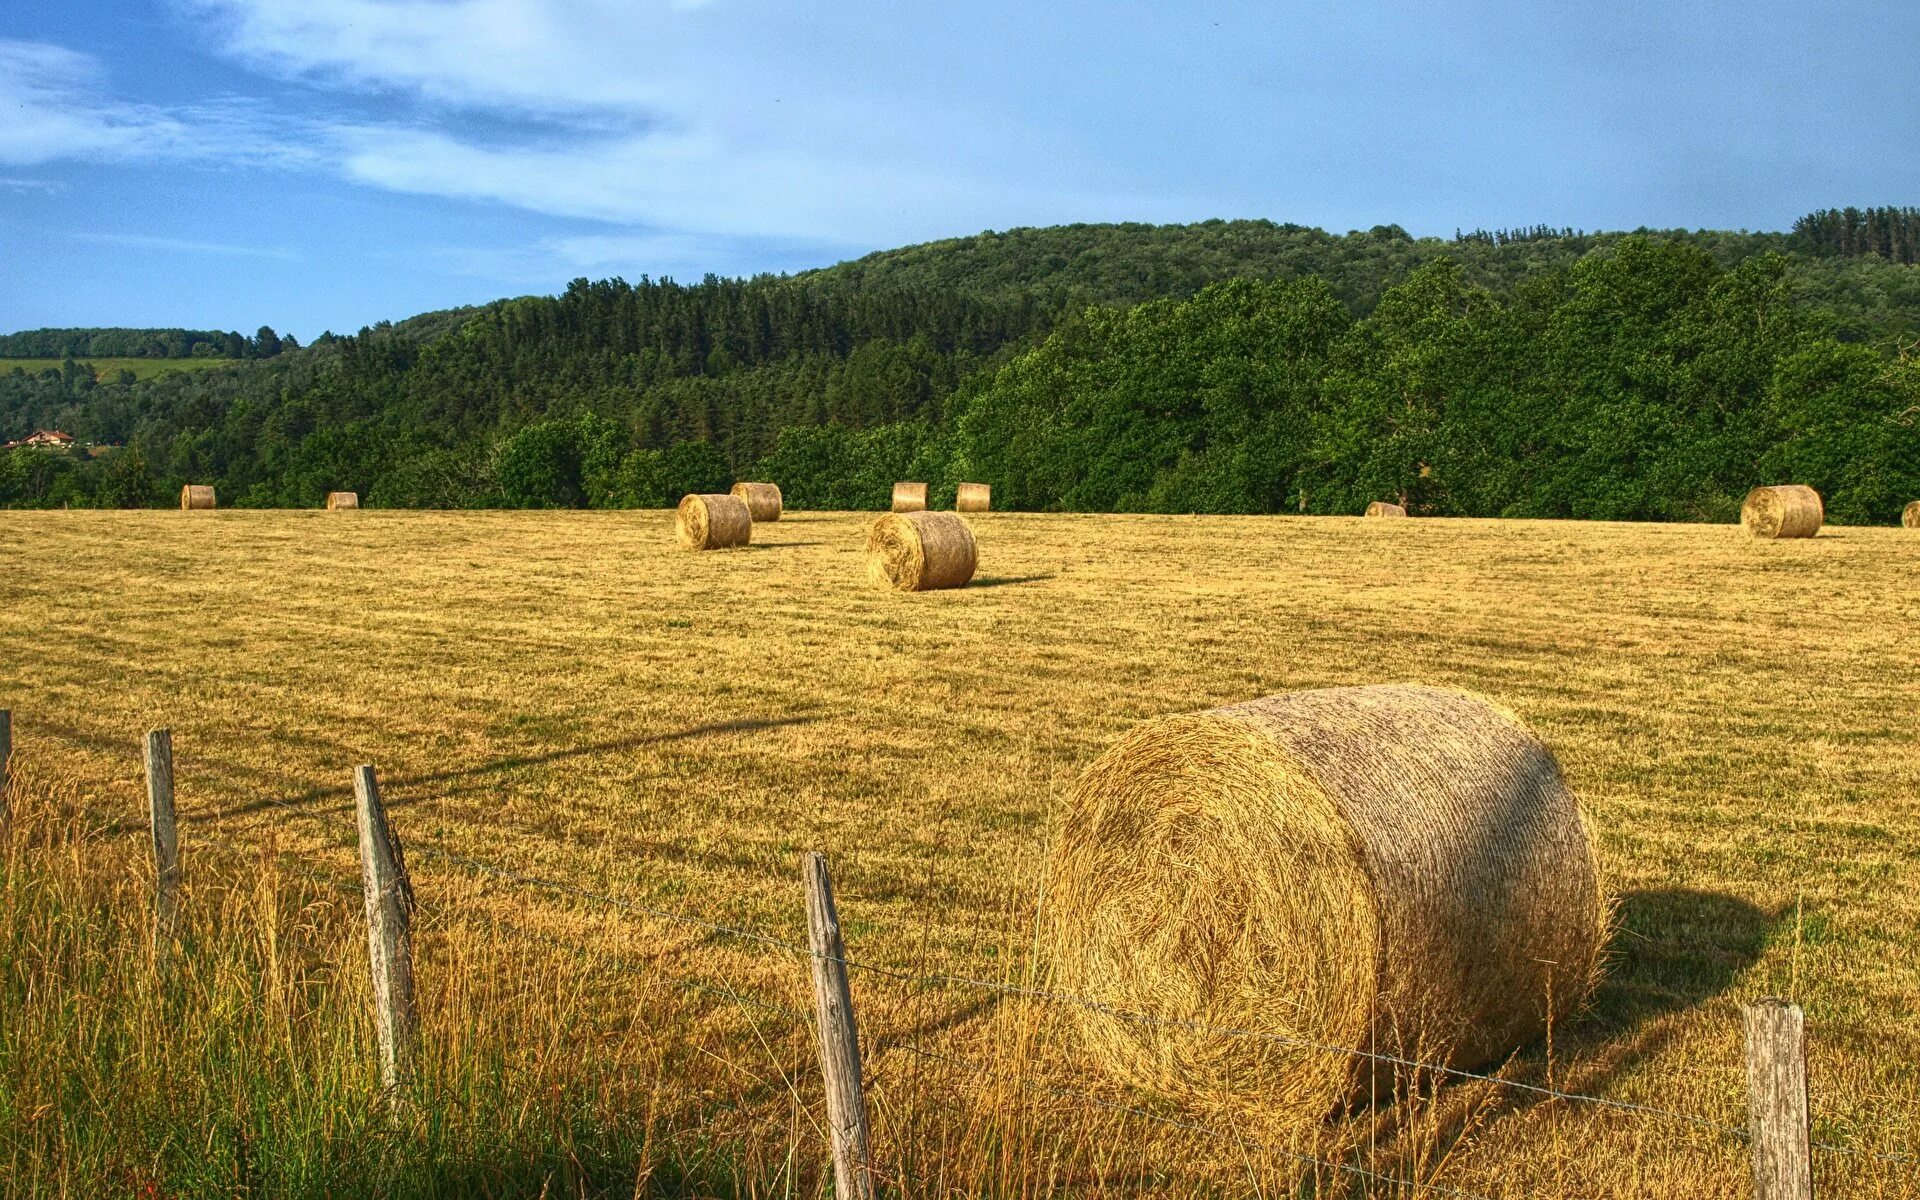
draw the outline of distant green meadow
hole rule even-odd
[[[152,358],[130,357],[91,357],[74,360],[90,367],[99,382],[111,382],[121,370],[130,371],[137,379],[147,379],[177,371],[203,369],[231,364],[239,360],[224,358]],[[22,358],[0,357],[0,376],[18,369],[33,375],[48,369],[59,370],[64,360],[57,358]]]

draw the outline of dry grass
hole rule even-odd
[[[1586,1013],[1509,1069],[1517,1077],[1741,1123],[1740,1002],[1787,993],[1808,1008],[1817,1138],[1886,1153],[1918,1152],[1920,964],[1920,750],[1912,731],[1920,543],[1898,529],[1829,529],[1813,540],[1756,543],[1733,528],[1508,522],[996,515],[974,586],[905,603],[865,581],[865,515],[790,514],[737,555],[680,554],[666,513],[361,514],[221,512],[0,513],[0,704],[16,709],[20,753],[57,766],[94,809],[139,815],[139,732],[174,727],[188,879],[207,878],[210,833],[249,845],[272,837],[288,860],[351,879],[350,765],[376,762],[423,901],[443,915],[421,942],[422,985],[472,998],[428,1004],[426,1038],[504,1097],[585,1095],[680,1155],[732,1144],[733,1184],[659,1184],[664,1191],[812,1194],[819,1185],[818,1096],[806,1034],[665,982],[720,980],[783,1004],[804,1002],[804,965],[780,953],[477,876],[422,852],[440,846],[680,912],[797,937],[801,849],[828,852],[854,957],[1009,982],[1027,979],[1047,827],[1080,769],[1141,719],[1295,689],[1393,680],[1465,687],[1510,706],[1553,748],[1585,803],[1620,910],[1611,971]],[[1062,1054],[1050,1008],[856,973],[882,1162],[911,1194],[1285,1194],[1286,1157],[1055,1094],[1066,1087],[1157,1110],[1158,1101],[1110,1089]],[[1331,1128],[1305,1151],[1495,1196],[1727,1196],[1745,1189],[1743,1147],[1714,1132],[1472,1088],[1446,1088],[1435,1100]],[[1913,1168],[1820,1155],[1823,1196],[1914,1196]],[[83,1012],[93,986],[54,962],[35,986]],[[573,940],[644,969],[614,974],[521,935]],[[106,867],[137,882],[138,831],[93,835],[125,856]],[[37,1113],[12,1094],[0,1116],[17,1146]],[[993,1064],[981,1075],[901,1046]]]

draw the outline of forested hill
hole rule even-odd
[[[0,441],[58,427],[95,446],[74,456],[23,449],[0,453],[0,504],[161,503],[186,480],[215,483],[225,504],[307,506],[344,487],[379,505],[658,505],[750,475],[777,479],[797,506],[878,507],[894,478],[983,479],[1019,508],[1350,512],[1370,498],[1403,496],[1421,512],[1671,519],[1726,518],[1748,485],[1792,477],[1823,488],[1837,520],[1887,520],[1920,491],[1920,385],[1902,349],[1920,335],[1920,268],[1838,246],[1834,218],[1817,213],[1792,234],[1476,231],[1451,239],[1413,239],[1394,226],[1343,235],[1262,221],[1022,229],[895,250],[799,276],[699,282],[578,280],[563,293],[420,317],[190,374],[102,384],[87,370],[0,373]]]

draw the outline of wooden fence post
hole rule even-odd
[[[153,729],[146,734],[144,754],[150,817],[150,830],[155,862],[155,933],[156,955],[162,955],[177,930],[178,892],[181,875],[175,805],[172,745],[170,729]]]
[[[858,1036],[846,971],[844,945],[824,855],[810,851],[805,857],[803,867],[817,1026],[834,1165],[836,1196],[841,1200],[873,1200],[868,1124],[863,1092]]]
[[[389,825],[373,766],[361,765],[354,772],[358,832],[383,1090],[396,1110],[404,1108],[414,1073],[418,1035],[413,982],[410,931],[413,897],[400,844]]]
[[[1756,1200],[1811,1200],[1813,1193],[1809,1140],[1809,1112],[1804,1041],[1804,1014],[1800,1007],[1780,998],[1764,998],[1746,1008],[1745,1016],[1746,1056],[1750,1095],[1750,1123]]]

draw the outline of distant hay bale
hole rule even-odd
[[[327,493],[325,508],[329,510],[337,510],[360,509],[360,504],[357,492],[336,491]]]
[[[1909,529],[1920,529],[1920,499],[1907,504],[1903,510],[1902,521],[1903,527]]]
[[[776,484],[757,482],[735,482],[730,494],[743,500],[747,504],[752,520],[757,523],[779,521],[783,512],[783,497],[780,489]]]
[[[964,518],[952,513],[918,511],[883,515],[873,523],[868,540],[869,578],[880,586],[911,592],[962,587],[972,578],[977,565],[977,548],[973,532]]]
[[[991,485],[964,482],[957,485],[955,510],[964,513],[981,513],[991,511]]]
[[[1577,1012],[1594,979],[1606,923],[1594,852],[1578,806],[1549,750],[1514,717],[1467,692],[1399,685],[1302,691],[1151,721],[1136,728],[1089,765],[1069,797],[1050,861],[1048,932],[1056,988],[1110,1006],[1072,1008],[1086,1053],[1121,1080],[1195,1103],[1306,1120],[1412,1081],[1345,1051],[1371,1051],[1470,1071],[1538,1038],[1553,1019]],[[1256,1036],[1222,1036],[1194,1025],[1250,1031]]]
[[[1746,497],[1741,510],[1741,524],[1753,537],[1769,539],[1813,537],[1820,530],[1824,519],[1823,501],[1815,489],[1802,485],[1756,487]]]
[[[689,549],[704,550],[744,546],[750,544],[753,521],[747,502],[733,495],[711,494],[689,494],[679,502],[676,519],[676,533],[680,545]]]
[[[1370,518],[1402,518],[1407,517],[1407,510],[1401,505],[1389,502],[1377,501],[1369,503],[1363,515]]]
[[[917,512],[927,510],[928,485],[923,482],[896,482],[892,489],[891,511],[895,513]]]
[[[180,506],[182,510],[211,510],[216,508],[216,499],[215,488],[210,485],[188,485],[183,486],[180,496]]]

